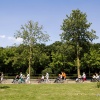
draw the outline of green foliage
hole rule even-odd
[[[52,73],[55,74],[57,74],[61,72],[61,71],[65,71],[67,74],[71,74],[76,73],[76,65],[75,54],[74,49],[72,45],[69,45],[65,43],[59,44],[60,43],[56,43],[49,46],[46,46],[42,44],[36,44],[34,45],[34,49],[32,49],[32,63],[31,65],[34,70],[34,74],[41,74],[42,70],[43,70],[48,67],[52,69]],[[4,72],[5,73],[11,73],[9,74],[15,73],[19,73],[21,71],[25,74],[28,67],[28,55],[29,57],[28,50],[28,46],[24,45],[20,45],[18,46],[4,48],[0,48],[0,70]],[[100,45],[98,44],[91,44],[91,48],[86,52],[86,50],[83,57],[81,57],[81,70],[86,70],[87,72],[89,68],[90,70],[90,72],[93,73],[97,71],[98,72],[100,68]],[[31,76],[33,74],[32,72]]]
[[[57,52],[55,53],[52,52],[52,61],[49,65],[53,70],[54,73],[58,73],[62,71],[61,69],[63,65],[63,61],[62,54]]]
[[[24,25],[21,26],[20,31],[17,31],[17,33],[15,33],[15,38],[22,38],[23,42],[24,45],[28,45],[28,46],[27,50],[29,54],[28,53],[29,57],[28,55],[29,67],[29,76],[30,74],[30,69],[32,64],[31,60],[32,62],[32,52],[33,46],[37,43],[43,41],[41,42],[45,42],[48,41],[49,37],[49,35],[47,34],[43,34],[45,33],[41,30],[43,30],[43,26],[39,26],[38,22],[35,22],[35,23],[32,21],[28,21],[28,23]]]
[[[61,72],[61,71],[65,71],[67,73],[71,74],[76,73],[76,67],[78,63],[76,62],[79,62],[81,67],[80,66],[81,70],[86,70],[86,73],[88,70],[86,69],[88,69],[93,72],[96,71],[98,72],[100,68],[100,45],[99,43],[95,44],[91,44],[90,42],[98,37],[95,35],[95,31],[89,29],[91,25],[91,23],[88,23],[87,19],[85,18],[87,17],[86,13],[82,13],[81,11],[77,9],[78,10],[73,10],[71,14],[66,16],[66,19],[64,19],[63,24],[61,27],[61,28],[63,31],[61,35],[61,37],[62,41],[57,41],[52,44],[49,45],[41,44],[41,42],[45,42],[49,40],[49,36],[43,32],[43,26],[39,26],[38,22],[29,21],[29,22],[24,25],[21,26],[20,30],[15,33],[15,37],[18,38],[22,38],[23,42],[23,44],[4,48],[1,47],[0,50],[0,71],[2,71],[5,73],[17,73],[21,71],[23,71],[24,74],[29,66],[35,71],[32,71],[31,75],[36,74],[41,74],[41,72],[42,72],[46,73],[49,69],[49,73],[57,74]],[[78,57],[78,61],[77,59]]]
[[[50,68],[45,68],[42,72],[42,74],[46,74],[48,72],[50,75],[52,73],[52,69]]]
[[[95,35],[95,31],[93,30],[89,31],[88,29],[90,28],[91,24],[92,23],[86,23],[88,22],[86,18],[87,17],[86,13],[82,13],[79,9],[75,10],[72,10],[72,12],[69,17],[67,14],[66,17],[68,18],[64,19],[63,24],[61,28],[63,31],[63,33],[61,35],[61,39],[69,41],[72,41],[76,43],[77,42],[78,42],[81,43],[79,42],[91,41],[96,38],[98,37]]]
[[[50,61],[49,58],[50,57],[45,54],[47,53],[42,53],[39,59],[40,65],[46,66]]]
[[[82,52],[83,47],[86,43],[90,42],[97,38],[99,38],[94,34],[97,32],[92,29],[91,30],[90,32],[89,29],[91,25],[91,23],[88,23],[87,18],[85,17],[87,17],[86,13],[81,12],[78,8],[77,10],[72,10],[72,13],[68,16],[67,14],[66,17],[68,18],[64,19],[63,24],[61,27],[62,32],[63,31],[61,35],[60,34],[62,41],[69,42],[73,43],[72,44],[75,48],[76,53],[77,69],[77,73],[79,77],[80,73],[80,56],[81,58],[80,54],[81,50]]]
[[[86,67],[94,68],[92,67],[97,68],[99,68],[100,64],[100,50],[95,48],[91,47],[89,51],[90,52],[84,53],[84,55],[81,61],[83,62],[81,63],[85,63],[82,65],[86,64],[88,66]]]
[[[42,30],[43,30],[43,26],[39,26],[39,23],[38,22],[34,22],[30,20],[29,22],[28,20],[28,23],[24,25],[21,26],[20,31],[17,31],[17,33],[15,33],[15,37],[18,38],[22,38],[23,39],[23,43],[27,45],[32,45],[38,42],[43,41],[48,41],[49,37],[49,35],[48,34],[44,34]]]
[[[34,70],[31,66],[30,71],[30,75],[34,75]],[[26,71],[26,74],[29,73],[29,66]]]
[[[97,87],[100,88],[100,81],[98,82],[97,83]]]

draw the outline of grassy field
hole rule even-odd
[[[97,87],[96,83],[70,83],[66,84],[0,84],[0,100],[100,100],[100,88],[97,88]]]

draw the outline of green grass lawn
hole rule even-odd
[[[0,100],[100,100],[100,88],[97,88],[97,84],[95,83],[70,83],[66,84],[0,84]]]

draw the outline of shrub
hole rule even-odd
[[[30,70],[30,74],[33,75],[34,74],[34,70],[31,66]],[[29,66],[26,71],[26,73],[29,73]]]
[[[100,88],[100,81],[97,82],[97,87]]]
[[[47,68],[43,70],[42,73],[43,74],[47,73],[47,71],[50,75],[52,73],[52,69],[51,68]]]

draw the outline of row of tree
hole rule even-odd
[[[17,38],[21,38],[23,39],[23,43],[18,46],[14,46],[3,48],[1,46],[0,51],[0,70],[4,72],[4,73],[8,73],[13,74],[18,73],[22,71],[24,73],[29,72],[30,75],[39,74],[48,72],[50,73],[57,74],[61,72],[62,71],[66,72],[68,74],[73,74],[77,73],[78,77],[80,74],[82,70],[82,72],[84,71],[89,73],[97,72],[100,67],[100,44],[93,44],[92,41],[97,38],[98,38],[95,34],[95,32],[92,28],[91,32],[90,29],[91,23],[88,23],[86,13],[82,13],[78,8],[77,10],[73,10],[71,14],[69,15],[70,16],[66,15],[66,19],[63,20],[63,25],[62,23],[61,30],[63,31],[61,35],[60,33],[61,39],[63,41],[57,41],[54,43],[50,45],[46,45],[40,41],[45,42],[49,40],[49,36],[48,34],[44,34],[42,26],[39,26],[38,22],[34,23],[33,21],[30,21],[26,24],[21,26],[20,31],[17,31],[14,36]]]
[[[32,46],[33,49],[32,50],[31,68],[31,75],[39,74],[48,72],[54,74],[62,73],[60,72],[63,71],[67,73],[68,74],[76,74],[77,72],[77,62],[75,50],[73,46],[65,43],[59,42],[61,41],[56,41],[56,42],[48,46],[47,46],[44,44],[35,44],[34,47]],[[0,51],[0,71],[4,72],[5,74],[8,73],[11,75],[22,72],[25,73],[29,71],[29,46],[28,46],[21,44],[22,45],[9,47],[3,48],[1,46]],[[91,73],[99,72],[100,66],[100,44],[90,44],[86,46],[84,46],[84,48],[80,54],[80,71],[82,72],[84,71],[90,74]]]

